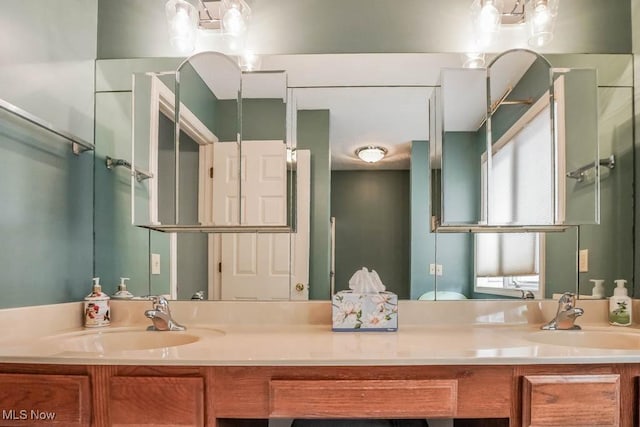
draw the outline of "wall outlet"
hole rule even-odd
[[[439,264],[436,264],[436,275],[438,276],[442,276],[443,274],[443,265]]]
[[[161,274],[160,259],[160,254],[155,253],[151,253],[151,274],[153,275],[157,275]]]
[[[436,265],[432,263],[430,264],[429,265],[429,274],[431,275],[435,275],[436,273]]]
[[[589,253],[588,249],[582,249],[584,250],[579,250],[579,254],[578,267],[580,273],[584,273],[588,272],[589,268],[589,257],[588,253]]]

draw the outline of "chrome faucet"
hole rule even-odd
[[[183,331],[187,328],[174,321],[170,312],[168,300],[162,296],[152,296],[151,298],[153,305],[153,309],[144,311],[145,316],[153,321],[153,325],[148,327],[147,330],[166,331]]]
[[[558,301],[558,309],[555,318],[540,328],[544,330],[581,330],[580,326],[574,324],[576,318],[582,316],[585,311],[581,308],[575,307],[576,297],[573,293],[565,292]]]

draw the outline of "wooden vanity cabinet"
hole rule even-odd
[[[456,418],[455,427],[534,426],[636,426],[640,407],[637,390],[640,373],[640,365],[422,366],[261,366],[209,367],[97,366],[0,364],[0,426],[84,426],[99,427],[122,426],[207,426],[211,427],[266,426],[269,418]],[[56,412],[56,420],[21,420],[14,410],[36,410]]]
[[[69,375],[26,373],[1,373],[0,378],[0,426],[19,426],[52,425],[71,427],[89,427],[91,415],[90,406],[90,383],[88,375]]]

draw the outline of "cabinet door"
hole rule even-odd
[[[534,375],[524,377],[522,406],[523,414],[523,426],[530,427],[549,426],[578,426],[582,427],[593,426],[603,427],[608,426],[615,427],[620,425],[620,375]]]
[[[164,377],[112,377],[110,381],[109,394],[109,407],[111,426],[115,427],[134,426],[204,426],[204,386],[202,378]]]
[[[21,426],[46,425],[72,427],[89,426],[91,417],[90,408],[90,393],[89,380],[88,376],[73,375],[9,374],[0,374],[0,426]]]

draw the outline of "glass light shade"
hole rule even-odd
[[[474,0],[471,6],[471,17],[474,34],[478,47],[486,47],[491,44],[494,36],[500,29],[501,23],[501,18],[504,4],[502,0]]]
[[[166,16],[169,28],[170,44],[181,53],[185,54],[191,52],[195,49],[198,14],[196,8],[185,0],[168,0],[165,6]]]
[[[222,0],[220,8],[222,29],[224,33],[234,36],[239,36],[245,33],[247,29],[251,13],[251,10],[244,0]]]
[[[374,163],[382,160],[387,153],[387,151],[385,148],[377,146],[365,146],[367,147],[362,147],[356,150],[356,155],[362,160],[368,163]]]
[[[525,4],[525,17],[528,34],[528,43],[534,47],[539,47],[547,45],[553,38],[553,33],[558,10],[558,0],[528,0]]]

